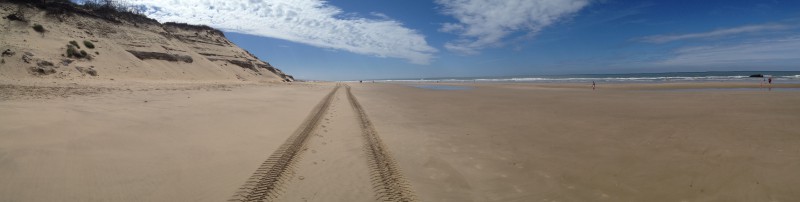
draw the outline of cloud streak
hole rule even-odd
[[[800,35],[777,39],[761,40],[732,45],[718,46],[707,46],[693,47],[680,49],[674,52],[675,56],[671,58],[655,63],[659,65],[676,66],[693,66],[716,65],[762,65],[767,63],[800,64]]]
[[[451,16],[456,19],[458,23],[444,23],[439,31],[459,34],[459,39],[449,42],[444,45],[448,50],[465,54],[476,54],[483,48],[502,46],[504,39],[513,34],[522,31],[531,36],[536,34],[544,28],[572,15],[588,5],[589,0],[546,0],[542,1],[522,0],[506,0],[502,1],[484,0],[439,0],[435,2],[442,6],[442,13]]]
[[[213,0],[186,0],[178,1],[156,0],[126,0],[125,2],[143,9],[146,15],[163,22],[167,21],[209,25],[223,30],[254,35],[281,39],[324,48],[348,51],[354,53],[373,56],[405,59],[414,64],[429,64],[438,50],[428,45],[424,36],[415,30],[404,27],[402,23],[385,16],[380,19],[373,19],[345,17],[346,13],[322,0],[265,0],[261,1]]]
[[[640,39],[640,41],[652,43],[665,43],[674,41],[694,39],[712,38],[733,35],[749,33],[755,33],[760,32],[771,31],[784,30],[792,27],[786,25],[780,24],[762,24],[760,25],[750,25],[731,28],[724,29],[720,29],[708,32],[673,35],[657,35],[644,37]]]

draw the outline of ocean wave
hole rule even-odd
[[[474,79],[474,81],[489,82],[509,82],[552,81],[621,81],[689,81],[712,80],[736,80],[750,78],[749,76],[703,76],[701,77],[594,77],[596,78],[588,77],[558,78],[534,77],[505,78],[481,79]]]

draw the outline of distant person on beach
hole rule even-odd
[[[772,82],[772,77],[769,77],[768,80],[768,82],[771,86]]]
[[[595,90],[596,84],[594,80],[592,83],[592,89]]]

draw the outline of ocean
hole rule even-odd
[[[373,80],[376,82],[444,82],[453,83],[476,82],[515,82],[538,83],[577,83],[586,82],[621,83],[654,83],[677,82],[760,82],[769,77],[773,77],[773,83],[800,83],[800,71],[714,71],[712,72],[679,72],[657,73],[604,74],[576,74],[554,75],[536,75],[514,76],[486,77],[455,77],[423,78],[415,79],[411,78],[401,79],[393,79]],[[749,76],[759,74],[764,75],[763,79]]]

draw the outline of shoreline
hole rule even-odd
[[[672,83],[597,83],[596,90],[658,90],[681,89],[757,89],[780,88],[800,88],[800,83],[782,83],[764,84],[744,82],[676,82]],[[413,86],[416,85],[433,85],[456,86],[473,86],[477,87],[486,86],[495,86],[515,88],[559,89],[587,89],[591,90],[592,85],[591,82],[571,83],[567,82],[561,83],[530,83],[508,82],[485,83],[433,82],[379,82],[383,84],[393,84]]]
[[[686,82],[756,82],[770,78],[772,78],[776,81],[790,83],[800,83],[800,71],[712,71],[708,72],[672,72],[650,73],[630,73],[608,74],[569,74],[547,75],[528,75],[506,76],[468,77],[440,77],[426,78],[404,79],[381,79],[363,80],[366,81],[389,82],[439,82],[462,83],[554,83],[592,82],[593,81],[607,83],[661,83]],[[750,77],[755,75],[761,75],[761,77]],[[360,80],[353,80],[348,82],[359,81]]]
[[[117,91],[148,91],[171,90],[223,90],[240,87],[279,86],[310,86],[329,85],[340,82],[266,82],[254,81],[248,82],[224,80],[126,80],[119,81],[111,80],[88,80],[77,81],[54,79],[40,80],[26,79],[19,81],[12,81],[4,80],[0,81],[0,91],[3,95],[0,100],[28,99],[77,96],[92,94],[107,93]],[[713,91],[717,90],[728,91],[770,91],[774,89],[778,91],[794,91],[800,88],[800,83],[783,83],[765,84],[742,82],[674,82],[670,83],[597,83],[595,91],[685,91]],[[387,85],[418,86],[422,85],[433,86],[460,86],[473,88],[490,87],[517,89],[562,90],[592,90],[591,83],[579,82],[547,83],[495,82],[480,83],[444,82],[377,82],[375,83],[361,83],[361,85]],[[358,84],[357,82],[341,82],[345,83]]]

